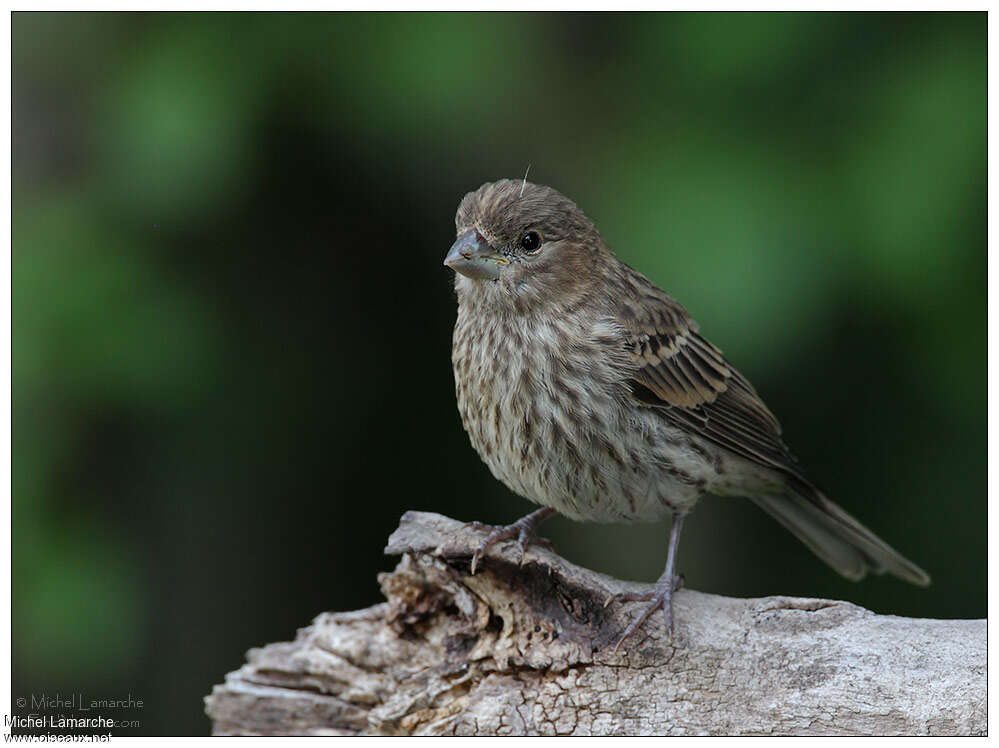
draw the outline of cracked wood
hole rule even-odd
[[[214,734],[551,735],[816,734],[966,735],[986,733],[986,621],[923,620],[878,615],[846,602],[792,598],[732,599],[681,589],[676,597],[677,634],[671,646],[653,620],[615,655],[612,647],[640,606],[604,602],[611,594],[644,589],[571,564],[549,550],[531,547],[521,563],[513,542],[492,548],[476,576],[469,576],[469,561],[482,533],[441,515],[407,512],[385,551],[403,558],[394,571],[378,577],[387,602],[356,612],[321,614],[293,640],[251,650],[246,663],[205,699]]]

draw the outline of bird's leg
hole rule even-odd
[[[675,574],[676,555],[684,517],[682,513],[674,513],[670,537],[666,567],[653,589],[648,593],[637,595],[626,594],[610,598],[613,599],[646,600],[650,602],[641,613],[628,627],[614,648],[615,652],[657,609],[662,608],[665,616],[667,636],[672,640],[673,628],[673,618],[672,603],[673,593],[682,585],[682,578]]]
[[[480,557],[493,545],[507,539],[516,537],[521,553],[521,561],[527,547],[532,541],[550,547],[550,542],[536,536],[537,527],[546,519],[556,512],[552,508],[541,508],[507,526],[492,527],[492,532],[483,540],[474,553],[471,564],[471,574],[475,575]],[[479,529],[490,529],[491,526],[476,522],[472,522],[469,526]]]

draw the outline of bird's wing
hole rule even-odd
[[[780,426],[747,380],[726,361],[719,350],[697,333],[697,325],[680,305],[636,272],[625,280],[614,297],[616,322],[626,330],[626,349],[633,365],[628,382],[635,401],[653,408],[675,426],[681,427],[758,464],[777,470],[788,479],[789,492],[758,495],[750,497],[836,570],[850,579],[860,579],[869,571],[892,574],[918,585],[929,584],[930,578],[812,485],[780,438]]]
[[[625,328],[628,355],[637,367],[629,379],[632,395],[642,404],[659,409],[667,419],[749,460],[803,478],[792,455],[780,439],[780,424],[746,379],[725,360],[720,350],[697,333],[697,324],[679,304],[640,275],[629,284],[631,292],[620,297],[616,320]]]

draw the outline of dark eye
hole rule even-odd
[[[542,242],[541,236],[537,232],[531,231],[523,235],[520,242],[523,249],[530,253],[536,252],[540,249]]]

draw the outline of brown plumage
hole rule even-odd
[[[458,310],[452,353],[459,410],[473,445],[496,477],[518,494],[545,507],[509,527],[491,532],[473,560],[473,571],[483,552],[495,542],[517,535],[523,549],[540,522],[556,511],[574,519],[608,522],[653,521],[671,513],[674,520],[666,569],[652,593],[638,597],[652,602],[627,630],[622,642],[655,610],[662,606],[671,632],[675,557],[683,517],[704,493],[748,497],[764,508],[836,570],[851,580],[886,571],[915,584],[929,584],[929,577],[823,495],[808,480],[782,440],[779,423],[748,382],[700,332],[684,308],[645,277],[616,258],[595,227],[574,203],[550,187],[505,179],[465,195],[456,214],[457,239],[444,261],[456,271]]]

